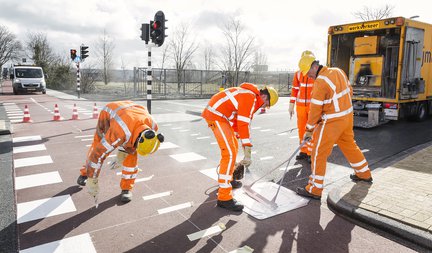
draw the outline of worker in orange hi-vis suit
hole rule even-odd
[[[80,175],[77,180],[77,183],[82,186],[87,185],[89,194],[93,196],[96,201],[99,190],[98,179],[102,165],[107,156],[115,149],[119,148],[117,155],[117,160],[114,166],[122,168],[122,176],[120,184],[121,192],[121,200],[128,203],[132,197],[131,191],[133,187],[138,171],[137,163],[138,159],[138,154],[145,156],[154,153],[159,147],[160,143],[164,141],[164,135],[156,133],[158,126],[156,122],[149,113],[146,108],[131,101],[121,101],[109,103],[101,110],[98,120],[94,137],[93,142],[88,152],[86,163],[80,171]]]
[[[340,68],[331,68],[320,65],[313,54],[302,56],[299,62],[300,71],[309,77],[315,80],[306,132],[304,136],[304,140],[310,139],[313,135],[314,143],[312,153],[312,172],[306,187],[298,187],[296,192],[300,195],[316,199],[320,199],[323,191],[327,159],[332,151],[334,144],[337,144],[344,155],[354,170],[354,174],[350,175],[351,179],[356,182],[361,181],[372,183],[372,176],[366,159],[354,140],[353,123],[352,88],[346,75]]]
[[[210,100],[203,112],[202,117],[207,121],[208,125],[212,130],[215,136],[221,151],[220,167],[218,173],[218,181],[219,185],[217,206],[233,211],[242,211],[243,205],[233,199],[232,192],[232,185],[233,175],[238,149],[238,137],[242,144],[244,152],[244,158],[239,162],[246,167],[250,166],[251,162],[251,152],[252,144],[250,140],[250,124],[254,114],[259,108],[268,107],[275,105],[278,99],[278,92],[273,88],[267,86],[260,90],[254,85],[250,83],[244,83],[239,86],[226,89],[214,95]]]
[[[301,71],[297,71],[294,76],[293,81],[290,101],[289,108],[290,120],[294,113],[294,105],[296,105],[297,122],[299,141],[301,144],[306,128],[306,124],[308,119],[309,113],[311,94],[313,87],[314,79],[302,74]],[[299,155],[296,156],[296,160],[306,160],[310,163],[311,152],[312,148],[311,140],[306,143],[301,149]],[[312,54],[312,51],[303,51],[302,56],[306,54]]]

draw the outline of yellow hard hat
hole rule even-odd
[[[137,149],[138,154],[145,156],[153,153],[157,151],[160,145],[160,136],[161,134],[156,135],[154,131],[152,130],[146,130],[141,133],[141,134],[138,140]],[[162,137],[162,143],[163,141],[163,135]]]
[[[309,54],[307,54],[303,53],[300,60],[298,65],[303,75],[306,75],[307,73],[310,69],[312,64],[316,59],[313,53]]]
[[[305,55],[310,55],[314,56],[313,52],[308,50],[304,50],[306,51],[303,51],[301,57],[303,57]]]
[[[278,100],[279,96],[278,97],[278,93],[273,87],[269,86],[265,86],[265,87],[269,93],[270,95],[269,99],[270,101],[270,106],[272,106],[276,104]]]

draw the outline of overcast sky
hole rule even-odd
[[[266,54],[269,70],[295,70],[302,50],[312,50],[321,61],[325,63],[327,36],[328,27],[332,25],[357,22],[352,13],[366,6],[373,8],[381,8],[388,4],[394,7],[392,16],[401,16],[408,17],[419,15],[418,21],[432,23],[432,0],[370,0],[356,1],[342,0],[312,1],[266,0],[262,1],[250,0],[87,0],[0,0],[0,24],[5,26],[23,42],[27,39],[26,32],[42,32],[46,34],[51,45],[58,54],[69,55],[69,49],[78,48],[81,43],[89,45],[90,56],[88,60],[92,60],[95,44],[105,29],[115,42],[114,59],[116,68],[120,68],[122,59],[127,68],[147,65],[145,43],[140,38],[140,28],[142,23],[148,23],[158,10],[163,10],[167,20],[168,36],[182,23],[189,24],[194,33],[191,38],[195,38],[202,48],[206,45],[213,45],[216,51],[225,42],[220,27],[231,16],[237,17],[247,29],[247,33],[256,37],[256,45]],[[161,48],[154,48],[152,52],[155,68],[160,64]],[[194,56],[193,63],[198,67],[202,66],[203,59],[200,49]],[[167,37],[163,46],[169,41],[170,37]]]

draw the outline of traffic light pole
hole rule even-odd
[[[80,99],[80,66],[79,62],[76,63],[77,69],[77,91],[78,99]]]
[[[151,109],[152,93],[152,75],[151,56],[151,50],[152,46],[151,44],[147,44],[148,52],[148,64],[146,80],[147,80],[147,99],[146,97],[147,103],[147,108],[149,112],[150,113],[151,113]]]

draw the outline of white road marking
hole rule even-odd
[[[13,138],[12,142],[15,143],[31,141],[36,141],[41,140],[41,136],[40,135],[36,135],[34,136],[29,136],[17,137]]]
[[[251,127],[252,130],[261,129],[261,127]]]
[[[168,192],[164,192],[150,195],[143,196],[143,200],[149,200],[157,198],[159,198],[172,195],[173,191],[166,191]]]
[[[203,137],[199,137],[195,138],[198,140],[211,138],[209,137],[211,136],[201,136]]]
[[[275,157],[271,156],[267,156],[265,157],[261,157],[260,159],[261,161],[266,160],[272,159]]]
[[[74,138],[85,138],[92,137],[95,135],[83,135],[79,136],[75,136]]]
[[[171,128],[173,130],[177,130],[182,128],[180,127],[175,127]]]
[[[187,152],[189,153],[184,153],[172,155],[169,156],[172,158],[173,158],[179,162],[184,163],[182,162],[187,162],[201,160],[207,159],[207,158],[193,152]]]
[[[263,129],[259,131],[263,132],[268,132],[273,130],[271,129]]]
[[[42,173],[25,176],[16,177],[15,180],[15,189],[18,190],[32,187],[45,185],[63,182],[58,172],[59,171],[53,171],[55,172]]]
[[[255,250],[254,249],[246,245],[242,247],[235,250],[228,252],[231,253],[251,253]]]
[[[48,243],[47,243],[26,249],[20,251],[20,253],[61,253],[76,252],[78,246],[80,252],[93,253],[97,253],[97,252],[92,242],[91,235],[88,233],[83,234]]]
[[[282,133],[279,133],[278,136],[288,135],[288,133],[286,132]]]
[[[151,176],[143,178],[137,178],[135,181],[135,183],[147,181],[151,180],[154,176],[155,175],[151,175]]]
[[[188,202],[186,203],[180,204],[175,206],[167,207],[168,208],[159,209],[157,210],[159,214],[162,214],[178,210],[191,207],[193,206],[193,202]]]
[[[183,130],[179,130],[179,132],[187,132],[191,130],[189,129],[181,129]]]
[[[86,139],[81,139],[81,141],[93,141],[93,138],[88,138]]]
[[[293,139],[298,139],[300,137],[296,136],[291,136],[288,138]]]
[[[18,159],[14,159],[14,167],[17,168],[29,166],[32,166],[44,164],[48,164],[53,163],[51,156],[47,155],[49,156],[41,156],[25,158]]]
[[[204,237],[220,233],[221,232],[226,229],[225,225],[222,223],[220,223],[216,226],[210,227],[210,228],[199,231],[192,234],[187,235],[187,236],[191,242],[192,241],[203,238]]]
[[[214,145],[219,144],[216,142],[212,142],[209,144]]]
[[[371,151],[368,149],[364,149],[360,151],[363,153],[365,153]]]
[[[200,170],[201,173],[211,178],[216,181],[218,181],[218,175],[216,169],[217,168],[209,168],[211,169],[206,169]]]
[[[193,133],[195,134],[191,134],[191,136],[197,136],[201,134],[198,133]]]
[[[87,146],[86,144],[86,147],[90,147],[91,145],[92,144],[88,144]]]
[[[18,224],[30,221],[44,218],[62,214],[77,211],[70,195],[63,195],[50,198],[43,199],[22,203],[17,204],[17,222]]]
[[[160,144],[159,150],[166,149],[176,148],[179,146],[170,142],[164,142]]]
[[[21,119],[24,117],[22,116],[8,116],[9,119]]]
[[[30,152],[37,151],[46,150],[46,148],[44,144],[39,144],[35,145],[31,145],[25,146],[13,147],[13,153],[15,154],[19,153]]]
[[[11,119],[10,122],[13,123],[21,123],[22,122],[22,118],[21,120],[15,119]]]

